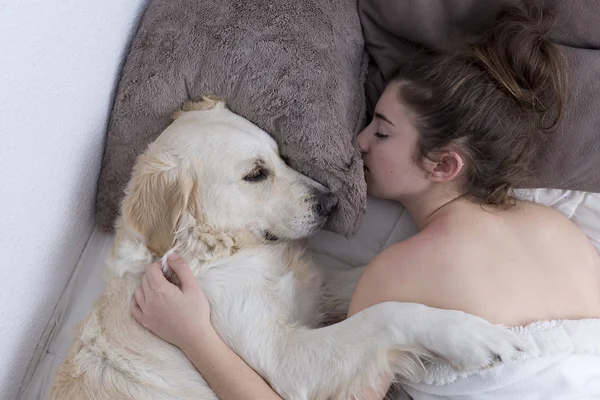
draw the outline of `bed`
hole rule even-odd
[[[74,338],[74,328],[78,322],[82,320],[91,308],[94,301],[101,293],[103,286],[102,279],[103,263],[112,246],[113,235],[96,228],[85,248],[77,267],[60,299],[55,311],[32,360],[19,397],[20,400],[45,400],[51,385],[54,371],[64,358]],[[362,225],[357,234],[349,240],[341,235],[325,231],[318,232],[309,242],[315,264],[326,267],[329,273],[335,274],[336,270],[355,268],[367,264],[376,254],[389,245],[405,239],[416,233],[416,226],[411,218],[399,204],[375,198],[369,198],[367,212]],[[536,190],[520,190],[519,197],[551,206],[560,211],[583,230],[600,252],[600,193],[591,193],[559,190],[540,189]]]

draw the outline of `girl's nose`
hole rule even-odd
[[[369,130],[369,126],[368,126],[364,129],[357,135],[356,140],[359,147],[363,153],[367,153],[368,151],[369,144],[370,140],[369,135],[370,137]]]

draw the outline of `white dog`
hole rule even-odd
[[[206,98],[201,102],[187,104],[174,121],[138,160],[126,192],[112,254],[108,261],[107,290],[81,325],[76,340],[54,382],[52,398],[58,400],[83,399],[192,400],[217,398],[181,351],[148,332],[131,317],[130,306],[135,289],[140,283],[145,265],[175,249],[188,262],[210,300],[213,324],[221,337],[285,399],[352,399],[377,383],[396,374],[407,379],[417,379],[422,369],[421,358],[441,357],[462,370],[476,370],[513,357],[518,351],[519,341],[505,329],[460,312],[439,310],[415,304],[391,303],[378,304],[338,324],[316,329],[322,315],[321,281],[297,240],[309,236],[322,226],[337,200],[326,188],[289,168],[280,157],[274,140],[255,125],[228,110],[221,100]]]

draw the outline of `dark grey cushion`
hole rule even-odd
[[[229,0],[214,1],[196,0],[153,0],[146,10],[124,66],[109,126],[97,198],[97,220],[107,230],[111,230],[136,156],[168,125],[170,114],[188,100],[211,94],[225,98],[233,111],[247,118],[274,136],[293,167],[329,187],[340,197],[339,205],[327,228],[350,236],[358,227],[366,202],[366,190],[360,153],[352,138],[363,124],[365,104],[363,87],[366,63],[362,34],[355,2],[344,0],[278,0],[274,1],[252,0],[245,1]]]

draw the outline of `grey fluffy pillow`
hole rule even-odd
[[[187,100],[211,94],[225,98],[233,111],[247,118],[274,136],[292,167],[321,182],[338,194],[341,202],[326,228],[347,235],[353,234],[359,225],[366,202],[366,189],[360,152],[351,139],[364,123],[364,76],[366,60],[361,29],[355,2],[344,0],[211,1],[199,0],[153,0],[146,10],[124,66],[109,126],[97,198],[97,222],[107,230],[111,230],[135,159],[169,123],[169,116]]]

